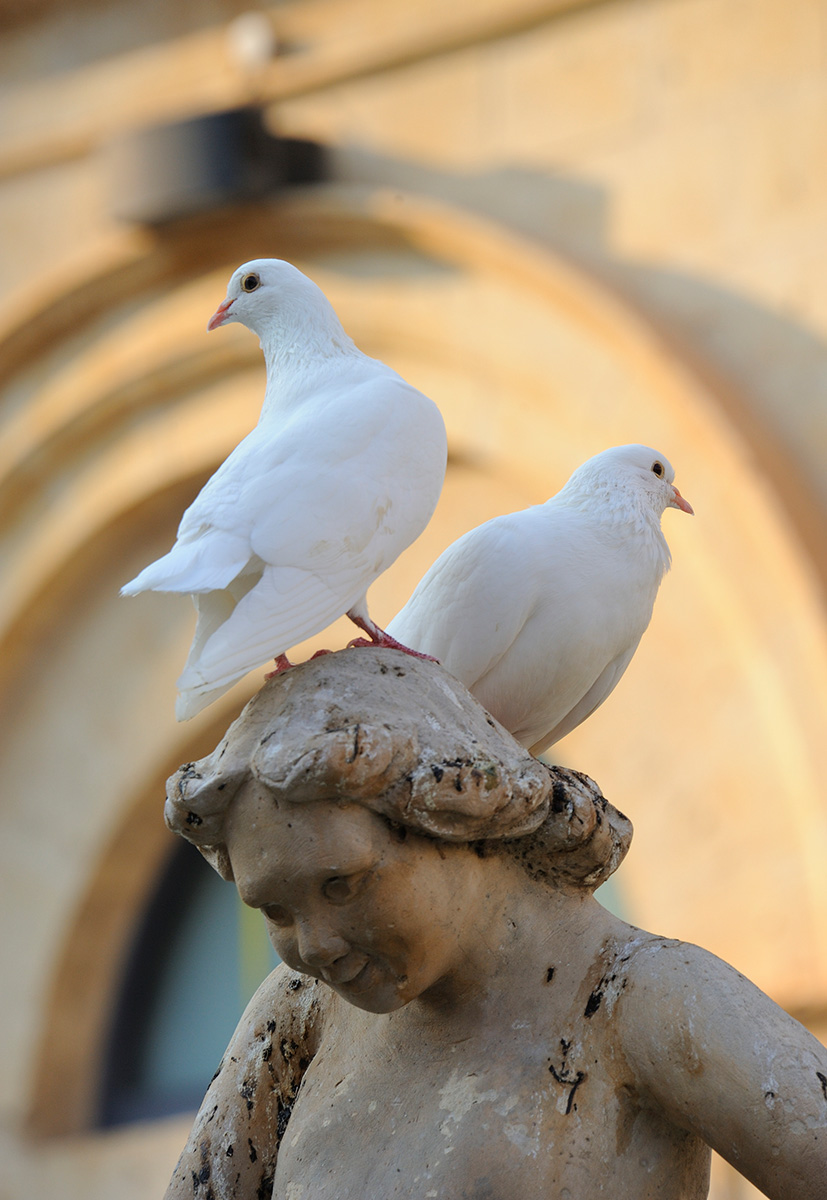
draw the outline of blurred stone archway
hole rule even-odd
[[[4,502],[0,693],[6,729],[2,768],[13,800],[6,821],[26,854],[34,900],[18,927],[30,950],[15,1002],[52,979],[46,1013],[31,1013],[17,1051],[23,1078],[37,1061],[32,1108],[38,1128],[60,1133],[89,1126],[105,1021],[125,945],[165,850],[159,787],[173,765],[203,753],[257,685],[257,672],[188,726],[174,724],[172,695],[193,624],[189,605],[175,596],[119,600],[118,585],[170,544],[180,513],[210,472],[257,419],[264,374],[255,338],[238,326],[207,336],[203,327],[236,264],[264,252],[292,259],[322,285],[360,348],[387,361],[438,401],[448,423],[451,460],[443,499],[429,530],[374,587],[372,608],[379,620],[389,620],[438,552],[464,530],[498,512],[546,499],[582,459],[617,441],[646,441],[670,456],[698,515],[694,522],[665,516],[675,563],[636,661],[608,705],[559,747],[559,758],[589,772],[637,825],[636,842],[620,881],[629,920],[710,947],[800,1015],[818,1010],[827,991],[827,841],[818,793],[827,702],[827,638],[818,604],[814,565],[786,505],[727,417],[727,405],[701,373],[628,306],[544,248],[474,215],[412,194],[330,186],[286,201],[198,220],[156,235],[127,231],[76,272],[36,282],[4,332],[6,386],[21,393],[19,410],[0,451],[0,501]],[[347,640],[344,624],[307,644],[298,656]]]

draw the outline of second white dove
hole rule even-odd
[[[454,542],[427,572],[406,605],[387,627],[387,632],[406,645],[439,659],[524,746],[539,754],[579,725],[609,696],[626,669],[649,622],[660,583],[670,564],[670,552],[661,529],[661,515],[670,506],[691,514],[693,510],[674,485],[674,471],[665,456],[643,445],[625,445],[606,450],[579,467],[561,490],[546,503],[488,521]]]

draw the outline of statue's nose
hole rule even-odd
[[[326,968],[349,952],[349,944],[332,927],[320,922],[303,922],[298,925],[297,936],[297,948],[302,961],[309,966],[315,968]]]

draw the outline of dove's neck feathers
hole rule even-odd
[[[296,381],[301,380],[301,392],[306,391],[312,376],[328,374],[336,369],[337,361],[365,357],[344,330],[335,312],[322,292],[306,279],[307,289],[278,297],[278,302],[245,322],[259,338],[267,370],[266,408],[280,407],[284,401],[297,392]]]
[[[659,580],[671,565],[671,554],[661,528],[663,507],[649,491],[639,483],[607,474],[599,475],[576,472],[551,501],[580,510],[598,525],[604,526],[615,540],[620,533],[624,535],[630,548],[649,557]]]

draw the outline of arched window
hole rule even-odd
[[[248,1000],[260,982],[279,961],[269,943],[261,916],[242,904],[234,887],[219,878],[194,847],[184,841],[174,846],[136,932],[116,1002],[104,1064],[98,1114],[99,1125],[108,1126],[197,1108]]]

